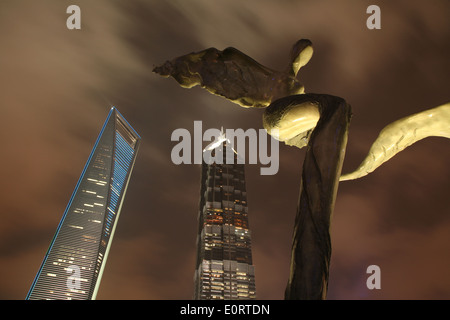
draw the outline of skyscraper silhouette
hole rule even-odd
[[[238,156],[232,148],[230,141],[222,134],[220,138],[204,150],[212,153],[202,165],[200,200],[198,219],[199,226],[197,238],[197,258],[194,278],[195,286],[194,299],[201,300],[213,300],[219,299],[234,300],[256,299],[254,267],[252,263],[251,240],[251,234],[249,227],[244,165],[237,162]]]
[[[30,299],[71,299],[84,300],[95,299],[106,262],[108,254],[136,157],[141,138],[114,106],[109,113],[81,175],[38,272],[26,298]]]

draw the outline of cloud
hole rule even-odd
[[[200,172],[197,166],[175,166],[170,162],[171,132],[177,128],[193,129],[193,120],[202,120],[204,128],[261,128],[261,110],[246,110],[197,88],[183,89],[170,79],[163,79],[151,72],[154,66],[174,57],[214,46],[220,49],[233,45],[268,67],[285,69],[292,44],[300,38],[311,38],[315,49],[313,59],[299,72],[308,92],[329,93],[344,97],[352,106],[353,113],[344,171],[350,171],[359,164],[380,130],[388,123],[407,115],[448,101],[448,1],[435,1],[427,7],[421,1],[400,1],[382,4],[382,30],[370,31],[365,27],[367,3],[350,1],[205,1],[135,1],[122,2],[100,1],[76,1],[82,11],[82,30],[70,32],[65,26],[67,3],[42,4],[35,1],[10,1],[0,3],[0,37],[3,41],[0,56],[0,102],[3,122],[0,128],[0,142],[3,147],[0,188],[2,211],[0,258],[0,299],[23,299],[34,276],[110,107],[115,104],[143,138],[99,295],[100,299],[190,299],[192,295]],[[447,269],[449,262],[444,253],[448,251],[448,204],[445,191],[449,189],[448,139],[429,139],[409,148],[363,180],[340,184],[333,222],[333,253],[330,298],[449,298]],[[282,145],[280,151],[280,172],[275,176],[261,177],[257,165],[246,168],[250,225],[252,229],[257,292],[262,299],[281,299],[288,278],[290,241],[298,198],[299,179],[304,152]],[[379,263],[382,270],[382,291],[367,293],[365,267]]]

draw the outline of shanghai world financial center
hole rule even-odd
[[[96,297],[112,240],[140,143],[140,137],[115,107],[111,109],[109,113],[72,195],[41,265],[27,296],[29,300],[41,300],[45,299],[58,300],[66,299],[83,300],[90,300]]]

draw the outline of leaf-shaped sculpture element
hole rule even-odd
[[[166,62],[162,65],[154,68],[154,72],[166,77],[171,76],[183,87],[190,88],[199,85],[212,93],[223,97],[243,107],[267,107],[273,100],[290,95],[304,93],[304,88],[296,78],[299,69],[308,62],[312,55],[312,48],[310,40],[300,40],[293,46],[290,63],[285,71],[276,71],[265,67],[235,48],[229,47],[222,51],[211,48],[195,53],[191,53]]]

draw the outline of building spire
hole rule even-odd
[[[211,143],[207,146],[205,147],[203,151],[209,151],[215,149],[221,145],[223,144],[223,142],[227,143],[231,145],[231,144],[230,140],[227,137],[222,125],[220,135]]]

